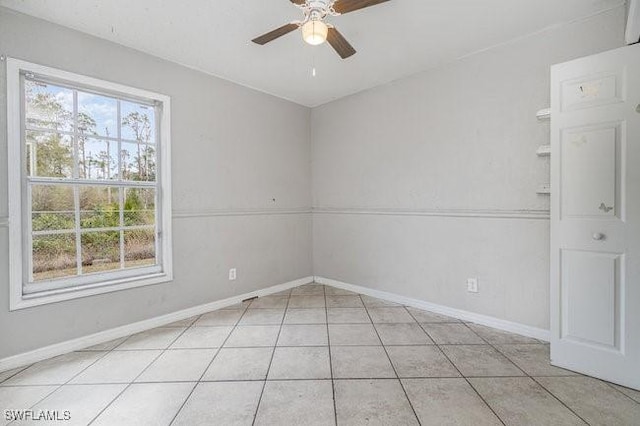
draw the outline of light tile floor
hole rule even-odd
[[[71,420],[56,424],[75,425],[171,425],[421,425],[562,425],[566,424],[617,425],[640,425],[640,393],[550,366],[548,345],[537,340],[317,284],[310,284],[165,326],[34,364],[28,367],[0,373],[0,423],[6,422],[4,409],[70,410]]]

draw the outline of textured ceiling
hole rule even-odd
[[[625,0],[393,0],[377,6],[330,19],[359,52],[351,58],[342,61],[328,45],[313,47],[303,42],[297,31],[263,47],[249,42],[252,38],[300,17],[300,11],[287,0],[14,0],[0,0],[0,5],[124,45],[308,106],[314,106],[448,62],[469,54],[550,27],[625,5]],[[311,76],[313,66],[317,69],[316,77]]]

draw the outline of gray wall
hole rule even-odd
[[[0,62],[0,342],[0,358],[103,330],[311,275],[312,271],[311,250],[309,109],[146,55],[115,44],[0,8],[0,53],[17,58],[169,95],[172,100],[174,282],[69,301],[9,313],[7,207],[6,67]],[[238,280],[230,283],[226,277],[230,267],[238,267]]]
[[[616,9],[580,22],[558,27],[464,58],[456,62],[316,108],[312,111],[314,270],[317,275],[546,329],[549,325],[549,197],[535,194],[539,185],[549,181],[549,160],[536,157],[537,146],[549,143],[549,124],[536,121],[536,111],[549,106],[549,65],[624,45],[625,6]],[[480,294],[466,293],[466,278],[479,277]]]

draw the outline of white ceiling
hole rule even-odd
[[[327,44],[313,48],[303,42],[299,33],[294,32],[265,46],[258,46],[249,41],[255,37],[300,17],[300,11],[287,0],[0,0],[1,5],[109,40],[308,106],[314,106],[448,62],[465,55],[553,26],[623,5],[626,0],[397,0],[330,19],[359,52],[351,58],[343,61]],[[315,65],[318,76],[312,77],[311,70]]]

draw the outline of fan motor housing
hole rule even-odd
[[[320,9],[326,11],[327,11],[333,1],[331,0],[308,0],[307,3],[309,8],[314,9]]]
[[[333,0],[307,0],[307,7],[309,11],[309,15],[310,19],[321,19],[325,17],[330,11],[331,7],[334,2]]]

